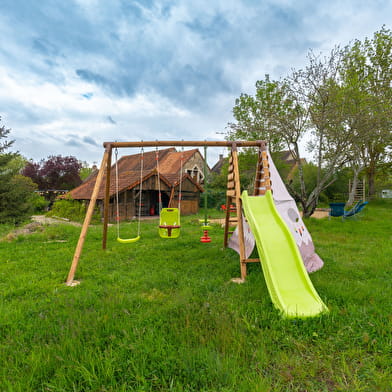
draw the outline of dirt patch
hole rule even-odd
[[[316,209],[312,215],[310,216],[313,218],[322,219],[320,218],[325,218],[329,216],[329,211],[326,209]]]
[[[70,221],[59,218],[55,218],[47,217],[43,215],[35,215],[31,217],[32,222],[20,228],[16,229],[12,231],[2,238],[1,237],[0,241],[5,241],[10,242],[14,240],[21,235],[28,235],[33,233],[40,232],[44,230],[44,226],[48,225],[69,224],[75,226],[81,226],[80,223]]]
[[[16,239],[18,236],[23,235],[28,235],[34,233],[34,232],[43,231],[43,227],[40,223],[36,222],[32,222],[19,229],[16,229],[7,234],[5,237],[1,238],[1,241],[5,241],[10,242]]]
[[[33,222],[34,222],[38,223],[42,225],[63,224],[67,224],[79,227],[82,226],[80,223],[71,221],[69,219],[58,217],[48,217],[44,215],[33,215],[31,218]]]

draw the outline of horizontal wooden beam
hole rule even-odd
[[[103,144],[105,148],[116,148],[139,147],[148,147],[173,146],[196,147],[206,146],[209,147],[232,147],[234,144],[238,147],[260,147],[264,150],[267,146],[267,142],[262,140],[256,141],[190,141],[161,141],[158,140],[154,141],[150,141],[128,142],[104,142]]]

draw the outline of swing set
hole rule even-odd
[[[183,176],[183,147],[204,147],[204,159],[206,160],[207,147],[228,147],[230,151],[226,198],[226,210],[224,240],[224,247],[228,247],[228,238],[234,232],[229,229],[233,223],[237,223],[239,239],[239,248],[241,272],[241,281],[246,278],[246,265],[250,262],[258,262],[260,259],[246,259],[245,254],[245,242],[244,235],[238,160],[238,147],[257,147],[259,151],[259,158],[256,170],[256,177],[254,195],[261,195],[271,188],[268,171],[267,152],[267,145],[265,141],[143,141],[139,142],[104,142],[105,149],[94,187],[68,275],[65,285],[72,286],[79,284],[74,278],[98,196],[101,185],[104,181],[104,211],[102,249],[106,250],[109,218],[110,183],[113,148],[115,153],[116,199],[117,241],[123,244],[135,243],[141,238],[141,219],[144,147],[156,147],[156,168],[158,180],[158,196],[160,220],[159,225],[159,235],[163,238],[174,239],[179,237],[181,225],[180,221],[182,192],[181,187]],[[127,238],[122,238],[120,234],[119,193],[118,158],[118,148],[141,148],[140,181],[139,192],[137,233],[135,237]],[[173,207],[174,187],[171,192],[168,208],[162,208],[162,198],[160,186],[159,161],[158,147],[164,146],[182,146],[181,165],[178,182],[178,207]],[[204,197],[205,215],[202,226],[204,234],[199,241],[208,243],[212,240],[208,237],[207,200],[206,191]],[[206,177],[206,162],[203,173]],[[231,206],[235,206],[234,210]]]

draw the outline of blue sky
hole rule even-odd
[[[89,163],[100,162],[103,152],[102,143],[106,141],[171,140],[221,140],[227,123],[231,121],[234,101],[242,93],[254,94],[254,83],[268,73],[273,78],[285,77],[292,68],[302,68],[306,63],[306,54],[309,49],[327,54],[336,44],[345,45],[352,40],[371,36],[385,24],[389,29],[392,24],[392,1],[388,0],[319,0],[208,0],[110,0],[42,0],[38,1],[0,0],[0,114],[3,124],[12,129],[10,138],[15,139],[15,149],[27,158],[38,160],[53,155],[72,155]],[[222,151],[214,151],[210,156],[212,160]]]

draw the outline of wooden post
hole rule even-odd
[[[264,176],[263,181],[265,189],[264,193],[265,195],[266,191],[271,190],[271,185],[270,174],[269,163],[268,158],[267,151],[262,151],[262,160]]]
[[[108,156],[107,158],[106,173],[105,196],[104,201],[104,217],[103,228],[102,249],[104,250],[106,249],[107,241],[107,235],[109,216],[110,193],[111,170],[111,167],[112,149],[110,144],[107,148]]]
[[[232,198],[235,197],[235,180],[236,182],[233,163],[233,155],[231,150],[229,161],[228,173],[227,180],[226,201],[225,222],[224,241],[224,245],[225,249],[228,245],[229,235],[233,233],[230,229],[231,215],[230,207],[232,203]]]
[[[74,286],[80,283],[78,281],[74,281],[74,277],[82,250],[87,232],[94,210],[100,186],[102,182],[103,176],[108,159],[110,149],[106,149],[103,157],[100,169],[98,173],[95,185],[93,191],[88,209],[85,218],[79,238],[75,251],[73,259],[69,273],[66,282],[66,286]]]
[[[174,199],[175,193],[175,186],[172,186],[170,194],[170,197],[168,205],[169,208],[172,208],[173,206],[172,204]]]
[[[238,233],[239,240],[240,260],[241,280],[244,281],[246,277],[247,271],[245,252],[245,246],[243,225],[242,214],[242,207],[241,196],[240,181],[239,172],[238,157],[237,148],[235,144],[233,144],[232,152],[235,183],[235,197],[237,217]]]

